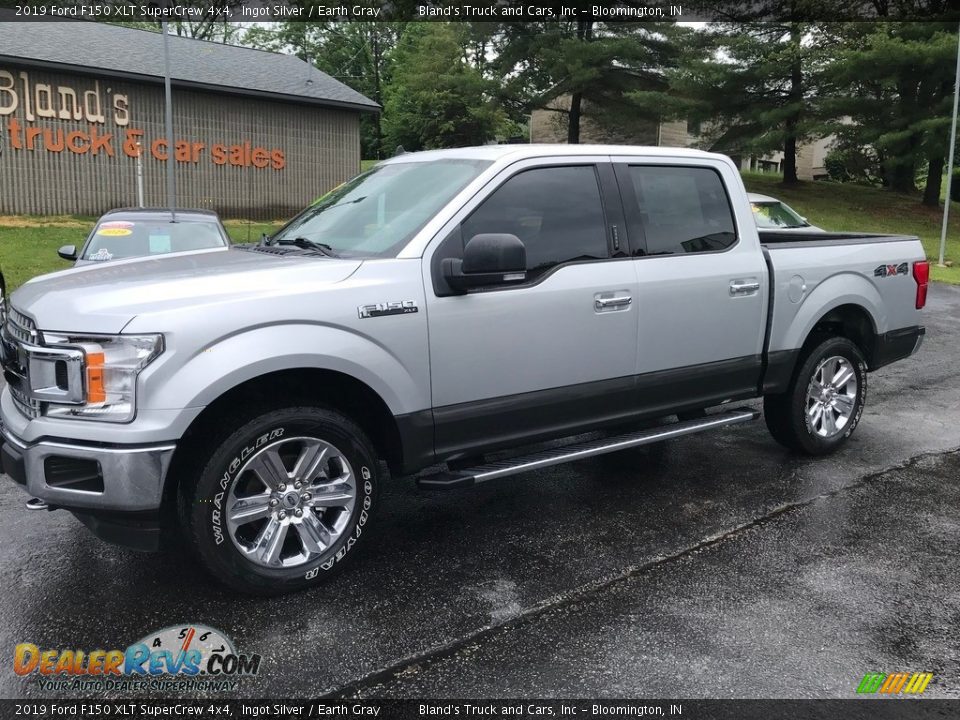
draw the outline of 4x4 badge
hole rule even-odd
[[[887,277],[897,275],[904,275],[908,274],[909,265],[906,261],[897,265],[893,264],[889,265],[883,265],[876,267],[873,273],[875,277]]]
[[[418,313],[418,307],[415,301],[396,301],[364,305],[358,307],[358,311],[360,319],[401,314]]]

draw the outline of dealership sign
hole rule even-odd
[[[215,165],[261,169],[283,170],[286,164],[284,152],[280,149],[255,146],[250,142],[206,144],[188,139],[176,139],[171,151],[167,138],[149,138],[142,129],[130,126],[131,116],[129,96],[103,89],[99,80],[84,88],[63,84],[34,83],[26,71],[14,72],[0,69],[0,119],[4,146],[16,151],[60,153],[66,152],[81,156],[137,157],[142,148],[157,161],[167,161],[171,154],[178,163],[211,162]],[[66,127],[38,126],[36,122],[53,120],[72,124]],[[75,123],[86,123],[78,129]]]

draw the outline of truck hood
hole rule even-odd
[[[75,268],[38,277],[23,284],[10,298],[11,306],[33,318],[40,330],[111,334],[120,332],[136,315],[161,308],[171,310],[228,302],[232,299],[313,291],[319,286],[340,282],[350,276],[361,264],[361,260],[305,256],[297,254],[279,255],[232,248],[221,252],[193,252],[153,258],[140,258]]]

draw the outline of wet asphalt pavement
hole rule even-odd
[[[186,556],[141,554],[100,543],[68,513],[26,513],[22,491],[4,478],[0,485],[0,654],[25,641],[49,648],[123,648],[152,631],[178,623],[200,622],[224,630],[241,652],[262,654],[261,673],[240,685],[238,697],[316,696],[330,693],[376,697],[850,697],[865,672],[926,671],[935,673],[926,695],[960,699],[960,452],[960,391],[960,287],[932,285],[928,305],[926,342],[919,355],[871,375],[866,410],[852,441],[832,458],[812,459],[788,454],[770,439],[762,422],[671,442],[657,461],[633,466],[622,458],[596,459],[519,476],[468,491],[424,494],[407,482],[396,483],[383,494],[378,526],[361,561],[331,585],[312,592],[268,600],[234,596],[211,582]],[[10,698],[43,697],[35,678],[18,678],[7,655],[0,659],[0,695]]]

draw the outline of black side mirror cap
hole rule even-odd
[[[468,241],[464,249],[463,259],[447,258],[442,261],[441,268],[444,279],[453,290],[462,293],[471,288],[526,281],[526,256],[525,247],[520,239],[511,234],[489,234],[477,234]]]
[[[63,245],[57,251],[60,258],[70,261],[77,261],[77,249],[75,245]]]

